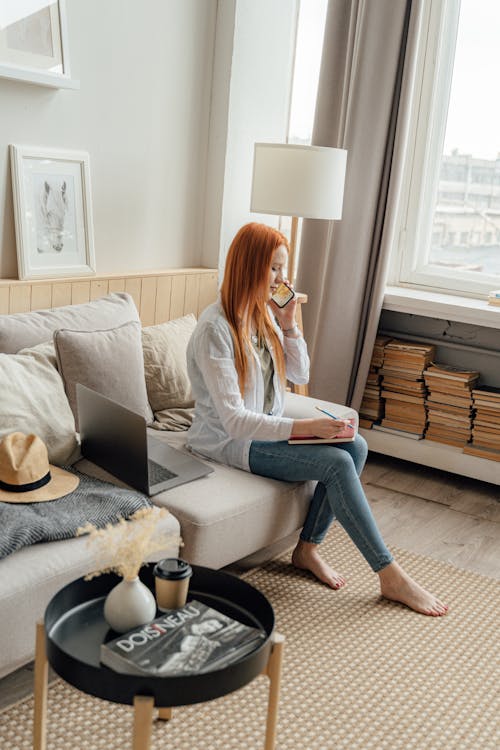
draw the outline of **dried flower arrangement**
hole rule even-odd
[[[167,534],[163,531],[158,529],[158,521],[169,513],[166,509],[154,506],[138,510],[127,520],[120,518],[116,524],[109,523],[103,528],[99,528],[89,523],[77,530],[76,536],[89,534],[88,545],[95,547],[95,555],[98,569],[85,577],[87,581],[104,573],[115,572],[125,580],[130,581],[137,577],[140,569],[146,562],[146,558],[157,552],[164,550],[172,544],[181,544],[180,538],[173,534]]]

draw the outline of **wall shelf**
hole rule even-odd
[[[495,484],[500,486],[500,462],[464,454],[460,448],[427,440],[414,440],[371,429],[360,428],[359,432],[366,440],[371,451],[387,455],[423,465]]]

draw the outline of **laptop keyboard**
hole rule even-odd
[[[170,471],[163,466],[148,458],[148,470],[149,482],[150,486],[155,485],[168,480],[177,476],[178,475]]]

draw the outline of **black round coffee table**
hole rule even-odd
[[[149,749],[154,706],[160,709],[160,718],[170,719],[172,707],[207,701],[227,694],[245,685],[262,673],[267,674],[271,680],[265,746],[266,750],[274,749],[283,639],[274,633],[274,614],[271,604],[261,592],[234,575],[199,566],[193,566],[193,576],[190,583],[188,600],[196,599],[245,624],[262,628],[267,636],[256,650],[223,668],[201,674],[167,677],[130,675],[116,672],[101,664],[99,658],[101,644],[115,635],[106,623],[103,613],[105,596],[121,580],[113,574],[104,575],[89,581],[80,578],[67,585],[52,598],[45,612],[44,623],[38,623],[35,664],[35,708],[34,749],[41,750],[45,747],[45,735],[47,688],[47,663],[64,680],[85,693],[110,701],[134,706],[133,750]],[[154,592],[153,565],[142,568],[141,579]]]

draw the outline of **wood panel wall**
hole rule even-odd
[[[0,314],[14,313],[87,302],[116,291],[124,291],[129,293],[135,301],[143,326],[164,322],[192,312],[197,316],[208,305],[217,298],[217,270],[204,268],[187,268],[137,273],[98,275],[87,278],[44,279],[27,281],[0,279]]]

